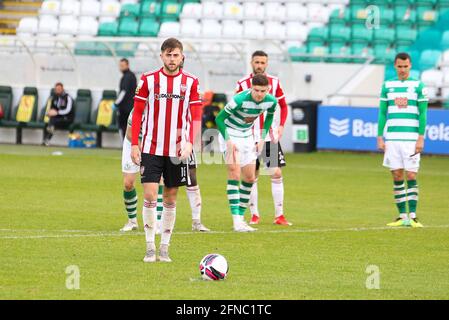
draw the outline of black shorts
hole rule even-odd
[[[260,163],[262,160],[267,168],[273,168],[282,167],[286,166],[285,158],[280,143],[274,143],[270,141],[266,141],[263,150],[261,154],[256,161],[256,170],[259,170],[260,166]]]
[[[176,157],[160,156],[143,153],[140,155],[142,156],[140,169],[141,179],[141,183],[159,183],[162,175],[164,179],[164,185],[169,188],[184,186],[188,184],[188,170],[186,162],[182,162]]]

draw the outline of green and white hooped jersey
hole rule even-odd
[[[419,122],[420,116],[419,103],[428,102],[428,95],[427,90],[421,81],[414,79],[400,80],[396,78],[391,80],[385,81],[382,87],[380,100],[387,103],[386,124],[384,134],[386,141],[416,141],[419,136]]]
[[[243,138],[248,137],[253,135],[252,129],[255,121],[260,115],[266,111],[269,113],[274,114],[277,104],[277,99],[268,93],[261,102],[257,103],[252,99],[250,90],[246,90],[234,96],[232,100],[225,106],[224,110],[230,115],[224,122],[226,126],[229,136]]]

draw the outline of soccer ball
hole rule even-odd
[[[226,277],[229,270],[228,264],[226,260],[222,255],[218,254],[207,254],[201,261],[199,267],[201,275],[204,280],[222,280]]]

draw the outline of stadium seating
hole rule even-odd
[[[13,120],[11,116],[12,112],[12,101],[13,97],[12,88],[9,86],[0,86],[0,104],[2,105],[4,114],[2,119],[0,119],[0,127],[15,127],[17,124],[17,122]]]

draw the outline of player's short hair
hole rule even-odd
[[[64,87],[62,83],[61,82],[57,82],[54,86],[55,87],[61,86],[63,88]]]
[[[256,74],[252,79],[252,86],[269,86],[269,81],[267,77],[263,74]]]
[[[129,64],[129,60],[125,58],[123,58],[119,61],[121,62],[125,62],[128,66]]]
[[[267,57],[268,59],[268,54],[265,52],[261,50],[256,50],[258,51],[253,52],[252,56],[252,60],[254,57]]]
[[[183,50],[183,44],[178,39],[174,38],[168,38],[162,43],[161,48],[161,52],[165,52],[167,49],[170,52],[177,48],[180,49],[181,53]]]
[[[409,54],[405,52],[400,52],[402,53],[398,53],[395,58],[394,63],[395,61],[395,64],[398,59],[403,60],[409,60],[411,63],[411,58]]]

